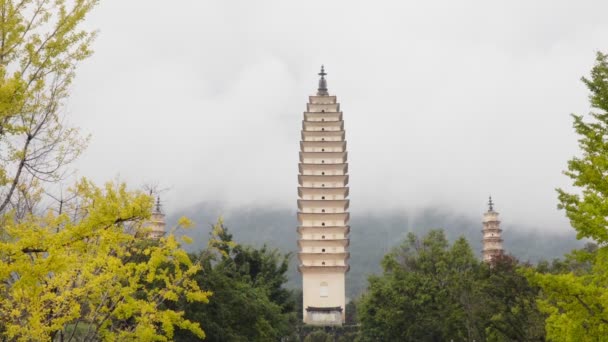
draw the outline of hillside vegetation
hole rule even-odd
[[[454,242],[459,236],[464,236],[470,243],[475,255],[481,255],[481,216],[477,218],[467,217],[436,208],[430,208],[420,212],[409,214],[404,212],[392,211],[381,213],[352,213],[351,226],[350,261],[351,269],[347,276],[347,294],[351,299],[362,293],[367,283],[367,276],[381,272],[380,262],[385,255],[411,232],[422,236],[432,229],[443,229],[449,241]],[[181,216],[189,217],[197,224],[196,228],[186,233],[195,240],[191,245],[186,246],[192,252],[202,249],[207,243],[211,225],[218,216],[223,216],[226,225],[237,237],[240,243],[250,244],[259,247],[265,244],[269,247],[276,248],[285,253],[293,252],[288,273],[289,286],[294,287],[299,286],[301,280],[296,268],[297,236],[297,223],[295,211],[262,207],[256,208],[239,208],[230,210],[216,202],[204,202],[170,215],[167,222],[171,222]],[[583,243],[574,239],[574,233],[553,233],[504,223],[502,228],[506,251],[523,261],[536,262],[540,260],[552,260],[560,257],[574,249],[582,247]]]

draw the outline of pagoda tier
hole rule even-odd
[[[317,131],[326,132],[335,132],[344,130],[344,123],[342,120],[338,121],[308,121],[304,120],[302,123],[305,130],[308,131],[319,132]]]
[[[307,200],[330,200],[346,199],[349,193],[349,187],[336,188],[324,187],[320,188],[304,187],[299,187],[298,190],[299,198]]]
[[[315,236],[323,238],[322,236],[332,236],[336,238],[344,237],[349,234],[350,230],[350,226],[324,226],[320,227],[306,226],[298,226],[297,230],[301,237],[307,239],[305,238],[315,239]],[[309,234],[317,234],[312,236],[306,236]],[[335,235],[340,234],[342,235]]]
[[[328,212],[326,213],[346,212],[349,206],[349,200],[298,200],[298,208],[300,212],[307,213],[312,213],[319,212],[323,213]]]
[[[305,122],[313,123],[324,122],[340,122],[343,116],[342,112],[304,112],[304,116]]]
[[[345,175],[348,171],[348,164],[345,163],[341,164],[321,164],[323,165],[315,164],[309,164],[299,163],[299,173],[302,175]]]
[[[301,187],[308,188],[324,188],[328,187],[337,188],[341,188],[345,187],[348,183],[349,179],[348,175],[322,175],[298,175],[298,182]]]
[[[299,269],[303,278],[303,306],[304,322],[308,324],[327,325],[341,325],[345,318],[345,274],[349,269],[348,260],[350,256],[348,251],[350,227],[348,225],[350,219],[348,194],[348,158],[344,127],[343,115],[336,97],[328,95],[327,91],[324,71],[320,72],[319,90],[316,96],[310,96],[302,123],[299,161],[298,192],[298,249]]]
[[[503,240],[501,235],[502,231],[500,228],[500,220],[498,219],[499,213],[494,211],[492,200],[490,196],[489,205],[489,210],[484,214],[482,234],[483,234],[483,241],[482,239],[483,247],[482,251],[483,257],[483,261],[490,262],[496,257],[504,254],[503,244]]]
[[[323,151],[319,152],[300,152],[300,162],[307,164],[343,164],[347,162],[347,152],[338,152]]]
[[[346,141],[334,141],[330,142],[326,141],[303,141],[300,145],[303,152],[346,152]]]
[[[336,252],[335,247],[338,246],[344,248],[348,247],[349,243],[349,239],[344,238],[342,239],[338,239],[334,238],[330,239],[320,238],[310,238],[303,240],[299,240],[298,245],[303,249],[309,247],[313,249],[320,246],[324,249],[334,248],[331,252]]]
[[[302,136],[303,141],[313,141],[317,142],[322,141],[344,141],[345,137],[345,131],[302,131],[301,138]]]

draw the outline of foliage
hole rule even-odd
[[[438,207],[432,209],[406,213],[401,210],[389,210],[377,213],[360,213],[352,217],[351,223],[350,260],[351,269],[346,275],[346,298],[356,298],[366,289],[368,275],[382,273],[380,263],[384,255],[401,242],[409,231],[421,236],[428,232],[428,227],[444,227],[448,241],[453,242],[461,235],[466,236],[474,252],[481,250],[480,227],[479,218],[472,218],[452,213],[444,208]],[[240,243],[258,246],[265,244],[286,253],[297,249],[294,245],[294,232],[284,227],[293,226],[294,214],[291,210],[261,206],[245,206],[230,211],[230,215],[225,218],[227,224]],[[505,243],[506,249],[521,260],[529,260],[533,262],[543,258],[551,260],[585,244],[574,240],[575,233],[566,234],[549,231],[538,232],[529,227],[517,226],[511,222]],[[217,216],[226,211],[217,201],[200,203],[172,216],[176,219],[180,216],[187,216],[198,222],[206,222],[209,217]],[[192,253],[206,247],[208,237],[207,230],[198,229],[187,234],[194,239],[194,244],[186,246]],[[293,288],[301,288],[301,276],[297,269],[297,258],[292,258],[287,275],[289,280],[287,286]],[[551,241],[551,244],[539,244],[538,241]],[[372,231],[364,227],[376,227]]]
[[[409,234],[403,244],[385,256],[383,263],[384,275],[370,277],[368,293],[363,296],[359,306],[359,316],[362,326],[362,333],[365,340],[397,340],[404,341],[445,340],[466,336],[466,328],[457,317],[465,314],[454,306],[455,302],[448,300],[451,295],[447,288],[453,277],[450,253],[447,240],[441,231],[432,231],[421,241],[413,234]],[[474,267],[475,259],[469,260],[463,255],[464,266]]]
[[[284,288],[290,255],[283,255],[275,250],[269,250],[266,246],[256,249],[234,243],[232,236],[220,219],[212,228],[208,247],[193,258],[202,263],[204,269],[194,277],[200,286],[213,291],[213,298],[208,304],[192,303],[182,301],[178,303],[179,310],[184,310],[189,320],[204,323],[207,341],[277,341],[290,336],[295,331],[296,317],[295,309],[296,305],[294,295]],[[189,333],[181,331],[176,334],[176,340],[181,341],[198,340]]]
[[[358,321],[357,316],[357,305],[356,301],[351,300],[346,304],[345,313],[345,324],[348,325],[353,325],[357,324]]]
[[[574,157],[568,163],[568,170],[563,172],[573,180],[573,185],[581,189],[581,193],[569,193],[562,189],[558,189],[559,208],[564,209],[573,227],[577,232],[577,238],[585,237],[593,239],[602,245],[608,243],[608,184],[608,180],[605,176],[608,172],[608,110],[608,55],[597,53],[596,63],[591,72],[591,79],[583,78],[582,80],[591,92],[590,99],[591,105],[594,110],[590,114],[592,121],[587,123],[582,115],[571,115],[574,119],[574,128],[579,137],[579,146],[583,153],[582,157]]]
[[[333,342],[334,339],[333,339],[332,335],[329,334],[322,330],[315,330],[309,334],[304,338],[304,342]]]
[[[542,318],[535,305],[536,291],[517,270],[517,262],[510,258],[498,259],[493,266],[480,262],[473,254],[466,240],[461,237],[450,247],[442,231],[434,230],[421,239],[411,233],[401,245],[385,256],[382,264],[384,271],[382,276],[370,276],[368,291],[357,304],[362,339],[366,341],[444,341],[455,340],[522,341],[543,340]]]
[[[317,326],[313,325],[299,324],[297,327],[297,335],[294,341],[320,340],[336,341],[337,342],[347,342],[360,341],[358,325],[348,325],[348,324],[340,326]]]
[[[599,249],[578,251],[567,257],[569,261],[562,265],[562,269],[552,273],[529,273],[529,278],[543,289],[543,296],[539,302],[540,308],[549,315],[546,323],[547,337],[555,341],[595,341],[604,339],[608,334],[608,181],[606,177],[608,171],[608,93],[608,56],[598,52],[595,65],[592,70],[590,79],[582,79],[591,93],[589,97],[593,110],[590,114],[591,120],[585,121],[583,115],[573,115],[575,132],[580,136],[578,142],[583,156],[572,158],[568,163],[568,170],[563,172],[573,180],[573,185],[581,190],[575,194],[558,188],[559,208],[564,210],[579,238],[591,238],[599,244]],[[572,264],[580,267],[571,269]]]
[[[96,34],[80,29],[80,24],[96,4],[98,0],[76,0],[72,1],[58,0],[0,0],[0,214],[14,208],[17,216],[22,216],[33,210],[32,205],[40,199],[42,183],[61,179],[63,167],[80,154],[86,141],[79,137],[76,129],[64,125],[60,113],[74,75],[76,64],[91,55],[90,45]]]
[[[198,324],[187,320],[182,312],[166,308],[165,304],[179,300],[205,303],[210,293],[201,290],[192,277],[200,271],[200,265],[192,262],[171,233],[156,243],[146,243],[135,235],[145,233],[141,225],[150,215],[153,200],[143,193],[128,191],[124,184],[108,184],[102,189],[86,180],[82,180],[72,189],[75,199],[61,215],[50,212],[45,216],[29,215],[17,222],[10,215],[5,215],[0,225],[0,321],[4,325],[2,335],[4,339],[47,341],[56,337],[70,341],[80,333],[79,339],[94,340],[167,340],[172,338],[175,326],[189,330],[201,338],[205,335]],[[184,219],[180,225],[189,226],[189,221]]]
[[[545,332],[544,328],[546,316],[540,312],[536,302],[539,292],[538,288],[531,285],[525,276],[525,272],[533,268],[529,265],[521,265],[512,257],[505,255],[494,258],[492,267],[483,267],[478,283],[480,296],[477,301],[480,308],[479,313],[483,319],[487,341],[545,341]]]
[[[551,266],[528,273],[528,277],[542,288],[544,294],[539,300],[539,307],[549,315],[546,322],[547,337],[555,341],[596,341],[607,334],[608,318],[605,308],[606,298],[606,282],[603,280],[608,278],[608,265],[605,254],[608,251],[604,248],[587,248],[575,251],[565,257],[565,261],[554,261]]]

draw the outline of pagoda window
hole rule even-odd
[[[325,251],[325,249],[322,249],[323,254]]]
[[[323,131],[325,131],[325,128],[320,129]]]
[[[325,226],[325,222],[322,222],[322,226]]]
[[[326,282],[321,282],[320,287],[320,297],[328,297],[328,283]]]
[[[326,150],[323,148],[320,150],[323,152]]]
[[[324,137],[323,139],[322,137],[321,141],[325,141]]]
[[[324,261],[320,264],[325,265],[325,262]]]
[[[321,163],[324,163],[324,160],[322,160]]]
[[[322,209],[322,213],[325,213],[325,209]]]
[[[322,117],[321,121],[325,121],[324,117],[323,119]]]
[[[322,235],[322,239],[325,239],[325,235]]]
[[[322,172],[322,175],[325,175],[325,172]]]
[[[324,200],[325,200],[325,196],[322,196],[321,199]]]
[[[325,111],[323,108],[321,112],[324,113]]]

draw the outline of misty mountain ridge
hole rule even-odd
[[[367,276],[381,271],[380,262],[383,256],[395,246],[401,243],[410,231],[420,236],[432,229],[443,229],[449,241],[453,241],[463,235],[469,242],[474,252],[480,257],[482,248],[481,217],[472,218],[437,207],[430,207],[419,211],[391,210],[351,214],[350,227],[350,271],[347,275],[347,297],[356,297],[367,287]],[[285,253],[293,253],[289,273],[289,286],[300,286],[301,278],[297,270],[297,228],[296,210],[260,206],[230,208],[219,202],[206,201],[167,215],[168,226],[172,226],[180,216],[185,216],[193,220],[197,225],[192,229],[178,231],[177,235],[187,235],[195,241],[183,247],[192,253],[205,248],[209,237],[210,227],[221,216],[224,220],[225,225],[233,235],[234,242],[256,246],[265,244],[271,248],[276,248]],[[543,259],[548,260],[561,257],[573,249],[582,247],[584,242],[577,240],[573,231],[567,233],[542,231],[528,226],[510,224],[502,226],[505,251],[522,261],[536,262]]]

